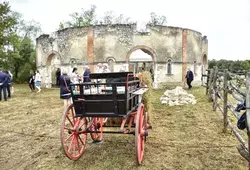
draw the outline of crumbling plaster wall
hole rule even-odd
[[[126,63],[127,55],[136,47],[148,47],[154,55],[154,73],[156,86],[160,87],[161,84],[172,83],[176,83],[178,84],[183,83],[182,74],[186,74],[182,72],[182,64],[187,64],[187,67],[194,69],[194,61],[196,61],[196,67],[195,84],[199,84],[201,77],[201,70],[204,54],[208,55],[208,41],[206,37],[202,37],[201,33],[189,29],[185,29],[177,27],[155,26],[147,26],[147,32],[136,32],[136,24],[132,24],[130,25],[101,25],[93,26],[94,33],[92,38],[94,39],[93,45],[94,52],[93,61],[96,62],[107,62],[107,58],[114,58],[117,64]],[[63,67],[70,67],[71,61],[74,60],[76,64],[74,65],[81,67],[87,63],[88,33],[88,27],[82,27],[80,28],[68,28],[57,32],[53,35],[41,35],[37,40],[37,68],[41,69],[46,68],[46,66],[49,55],[57,54],[60,58],[62,68]],[[186,30],[187,34],[187,63],[183,63],[183,30]],[[172,68],[173,74],[166,74],[166,64],[170,58],[172,62]],[[52,45],[49,41],[50,37],[54,38]]]

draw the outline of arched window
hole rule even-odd
[[[166,74],[167,74],[171,75],[172,73],[172,68],[173,70],[172,65],[172,60],[170,59],[167,60],[166,70]]]
[[[115,59],[113,58],[108,58],[107,60],[109,67],[110,71],[113,72],[114,70]]]
[[[197,73],[197,61],[195,59],[193,65],[194,63],[194,70],[193,68],[194,72],[195,76]]]

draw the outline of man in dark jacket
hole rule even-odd
[[[5,73],[7,76],[7,84],[6,88],[7,90],[7,94],[8,98],[11,98],[11,89],[10,91],[11,85],[11,74],[10,76],[9,71],[6,70]]]
[[[2,99],[2,90],[4,95],[4,100],[7,101],[6,88],[8,83],[8,79],[7,75],[3,72],[1,68],[0,69],[0,102]]]
[[[192,82],[194,77],[193,73],[190,68],[189,68],[186,75],[187,83],[189,89],[193,88],[192,87],[191,82]]]

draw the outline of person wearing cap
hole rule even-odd
[[[8,80],[8,75],[7,77],[6,73],[3,72],[1,68],[0,69],[0,102],[2,99],[2,92],[3,90],[4,100],[7,101],[6,88],[7,88]]]
[[[192,87],[191,83],[192,83],[194,77],[193,73],[189,67],[186,75],[187,82],[188,88],[189,89],[193,88]]]

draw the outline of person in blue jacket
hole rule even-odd
[[[192,72],[190,68],[189,67],[186,75],[186,76],[188,88],[191,89],[192,87],[192,85],[191,84],[194,78],[193,72]]]
[[[7,101],[6,89],[8,84],[8,75],[7,77],[6,73],[3,72],[1,68],[0,69],[0,102],[2,99],[2,92],[3,90],[4,100]]]
[[[6,86],[7,90],[7,94],[8,98],[11,98],[11,88],[10,90],[11,86],[11,74],[10,76],[9,71],[6,70],[5,72],[8,78],[7,81],[7,88]]]
[[[60,98],[64,100],[64,108],[66,109],[71,103],[71,99],[70,86],[71,80],[69,76],[67,74],[66,70],[64,70],[63,69],[62,74],[60,77],[60,82],[59,80],[60,86]]]

